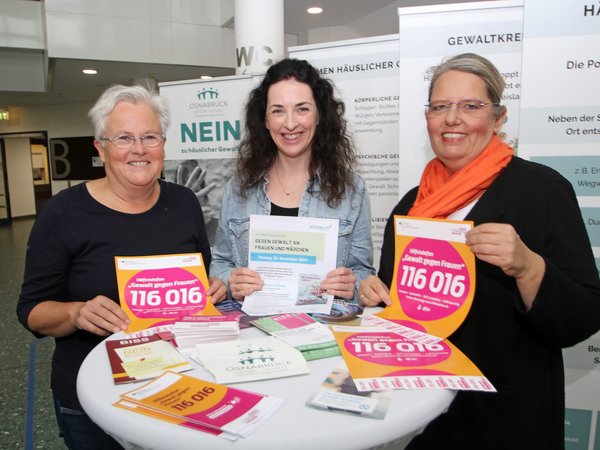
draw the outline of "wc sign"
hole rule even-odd
[[[284,21],[283,0],[235,0],[234,10],[235,14],[234,19],[235,23],[236,75],[264,74],[267,68],[284,57],[285,52],[284,45]]]
[[[238,74],[246,74],[266,71],[266,69],[275,62],[273,58],[273,51],[271,47],[265,45],[263,46],[252,46],[236,48],[236,69]]]

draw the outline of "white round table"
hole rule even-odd
[[[291,377],[234,384],[232,386],[284,399],[284,405],[266,422],[246,438],[241,438],[234,442],[198,431],[175,425],[112,406],[122,393],[137,388],[141,383],[114,385],[104,343],[100,343],[87,357],[78,372],[77,390],[80,401],[84,409],[94,422],[130,449],[180,450],[199,449],[312,450],[365,449],[394,441],[393,449],[401,448],[429,422],[447,409],[456,394],[452,390],[394,390],[386,417],[382,420],[361,417],[310,408],[304,404],[319,388],[332,369],[345,366],[342,356],[309,361],[311,374]],[[214,377],[195,364],[195,369],[185,373],[214,382]],[[265,334],[254,328],[242,330],[242,338],[255,337]]]

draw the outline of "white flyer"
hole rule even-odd
[[[264,283],[262,289],[245,298],[242,309],[247,314],[257,316],[296,312],[329,314],[333,301],[333,296],[320,290],[320,284],[325,278],[327,273],[336,268],[338,232],[338,219],[252,215],[250,221],[248,267],[258,272]]]

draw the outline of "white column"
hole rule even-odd
[[[236,74],[264,73],[271,65],[284,57],[284,5],[283,0],[235,0],[234,24],[235,29],[236,65]]]

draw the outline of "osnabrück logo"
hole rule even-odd
[[[220,109],[227,107],[227,100],[219,99],[220,95],[219,91],[212,87],[207,87],[197,91],[196,96],[197,100],[189,103],[189,109],[193,110],[211,113],[220,112]]]
[[[198,100],[215,99],[219,97],[219,93],[218,90],[208,87],[210,88],[203,88],[201,92],[200,90],[197,94],[197,96]]]

